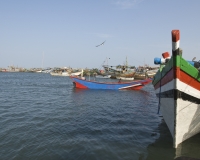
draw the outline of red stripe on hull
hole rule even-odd
[[[143,87],[145,86],[141,85],[138,85],[140,86],[136,86],[124,88],[118,88],[121,90],[139,90]]]
[[[75,87],[78,88],[87,89],[87,87],[77,82],[73,82],[75,83]]]
[[[158,83],[154,86],[155,90],[159,88],[159,87],[164,85],[168,83],[172,80],[173,80],[173,69],[171,69],[161,80],[161,85],[159,80]]]
[[[139,90],[145,86],[142,85],[140,86],[136,86],[132,89],[135,90]]]
[[[146,81],[141,83],[141,85],[135,86],[129,88],[125,88],[123,89],[130,90],[139,90],[145,86],[146,85],[152,82],[153,81],[149,79],[149,80]]]
[[[146,85],[152,82],[152,80],[150,79],[146,79],[146,81],[140,83],[143,85]]]
[[[173,71],[173,69],[172,69],[162,78],[161,83],[160,85],[160,81],[153,87],[156,89],[160,88],[159,87],[164,85],[168,83],[172,80],[176,78],[177,78],[184,83],[187,84],[192,87],[198,90],[200,90],[200,82],[183,71],[178,67],[176,68],[174,68],[174,73],[176,73],[176,76],[174,76]]]
[[[181,80],[179,81],[181,81],[196,89],[200,91],[200,82],[194,78],[190,76],[186,73],[181,70],[180,69],[179,67],[180,74],[178,74],[177,78]]]

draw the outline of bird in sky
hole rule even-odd
[[[96,47],[100,47],[98,46],[104,45],[105,41],[104,42],[96,46]]]

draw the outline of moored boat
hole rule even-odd
[[[160,110],[173,138],[173,144],[176,149],[179,144],[200,132],[200,71],[200,62],[190,62],[186,60],[182,57],[182,51],[179,47],[180,39],[180,30],[172,30],[172,55],[170,58],[163,53],[163,58],[159,62],[154,60],[154,64],[160,64],[160,68],[154,77],[152,83],[155,89],[156,94],[159,100],[158,112]]]
[[[70,75],[75,76],[77,76],[83,74],[83,70],[79,71],[79,70],[74,71],[69,69],[63,68],[55,68],[49,73],[53,76],[72,76]]]
[[[69,75],[72,76],[78,76],[82,74],[83,77],[83,69],[80,71],[75,71],[70,73]]]
[[[109,83],[93,81],[83,80],[83,79],[76,76],[70,76],[71,80],[72,78],[73,83],[76,88],[89,89],[105,89],[120,90],[124,89],[137,90],[141,89],[141,88],[150,83],[151,83],[152,80],[150,79],[141,80],[137,81],[127,82],[109,82]]]
[[[97,75],[94,77],[99,78],[111,78],[111,75]]]
[[[134,79],[134,77],[119,77],[121,76],[118,77],[117,75],[116,79],[129,81],[133,81]]]
[[[147,77],[152,78],[153,78],[156,73],[158,70],[158,68],[154,68],[145,66],[139,66],[136,71],[134,75],[134,78],[139,80],[140,79],[146,79]]]
[[[54,68],[50,73],[50,75],[55,76],[69,76],[69,74],[68,70],[67,70],[60,68]]]

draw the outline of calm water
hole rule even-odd
[[[58,77],[40,73],[0,73],[0,159],[5,160],[66,160],[162,160],[172,160],[180,156],[187,156],[199,158],[200,144],[200,134],[185,142],[175,150],[172,146],[172,138],[166,125],[163,120],[162,116],[157,114],[158,101],[153,88],[151,84],[146,86],[141,91],[116,91],[94,90],[87,90],[75,89],[69,77]]]

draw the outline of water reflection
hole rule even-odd
[[[159,137],[154,143],[150,144],[147,148],[148,152],[147,160],[191,160],[200,160],[200,134],[195,135],[197,136],[192,137],[189,139],[180,144],[179,144],[177,148],[173,148],[173,139],[167,126],[164,120],[162,118],[162,121],[158,127],[158,130],[154,132],[159,132],[157,133],[161,135]]]
[[[187,157],[191,159],[191,160],[195,160],[196,159],[200,160],[200,133],[188,139],[182,143],[178,145],[178,146],[176,150],[176,158],[175,156],[176,160],[180,159],[178,158],[180,157]]]
[[[148,156],[146,160],[173,160],[173,159],[175,156],[175,149],[173,147],[173,140],[169,130],[167,127],[167,126],[163,119],[162,121],[159,125],[157,130],[154,132],[157,132],[159,134],[159,138],[153,143],[148,146],[147,148],[148,152]]]

